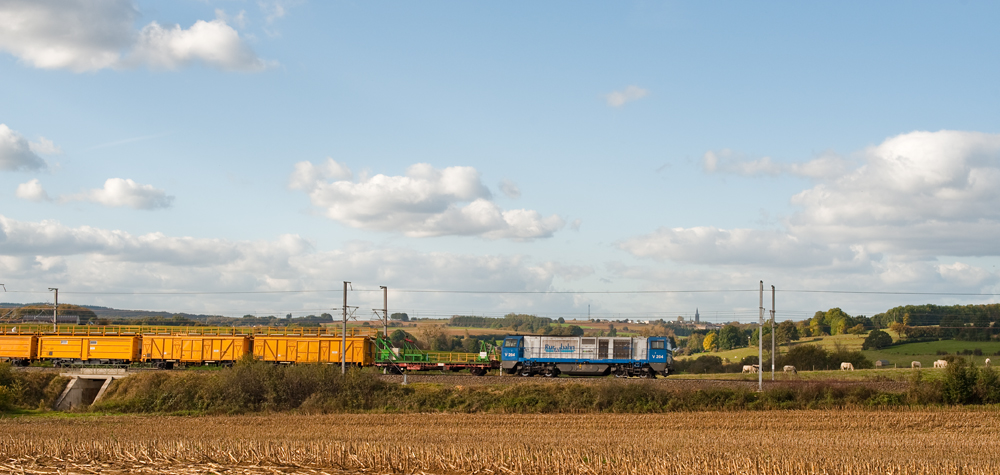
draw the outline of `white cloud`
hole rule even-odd
[[[288,9],[302,2],[299,0],[267,0],[269,1],[260,0],[258,3],[259,8],[266,16],[265,20],[269,23],[272,23],[278,19],[283,18],[288,13]]]
[[[614,107],[621,107],[627,103],[640,99],[648,95],[648,90],[639,87],[634,85],[630,85],[621,91],[613,91],[606,96],[606,101],[609,106]]]
[[[765,307],[770,307],[769,285],[777,286],[777,320],[809,318],[816,311],[839,306],[852,315],[865,314],[870,316],[898,305],[934,302],[943,305],[991,302],[990,297],[946,297],[891,295],[800,292],[795,290],[835,290],[906,292],[925,290],[939,292],[995,292],[1000,281],[997,274],[969,264],[949,259],[941,261],[911,261],[888,258],[871,262],[845,272],[832,272],[810,267],[789,267],[773,268],[765,266],[678,266],[628,265],[618,262],[607,263],[606,268],[617,281],[628,280],[644,283],[646,290],[690,290],[725,289],[730,291],[718,292],[678,292],[661,295],[659,308],[677,308],[693,314],[695,305],[701,308],[702,321],[726,322],[734,320],[756,321],[758,317],[758,282],[763,280],[765,287]],[[714,310],[722,310],[717,316]]]
[[[268,67],[268,63],[260,59],[240,37],[238,32],[220,19],[209,21],[199,20],[186,31],[176,24],[171,27],[163,27],[154,21],[142,29],[133,50],[126,60],[126,64],[144,64],[156,69],[175,69],[199,61],[210,66],[226,70],[241,71],[259,71]]]
[[[786,232],[748,229],[723,229],[707,226],[690,228],[662,228],[650,234],[629,239],[617,244],[619,248],[636,256],[687,263],[714,265],[763,265],[775,267],[795,266],[800,267],[830,265],[835,261],[852,261],[856,254],[844,246],[834,247],[801,240]]]
[[[558,215],[543,217],[536,210],[502,210],[493,202],[491,193],[482,183],[478,171],[471,167],[450,167],[438,170],[427,164],[417,164],[408,168],[404,176],[388,176],[380,174],[370,177],[364,176],[355,181],[348,167],[328,158],[325,164],[318,166],[308,162],[299,162],[290,177],[289,187],[307,192],[313,205],[324,209],[327,217],[356,228],[398,232],[414,237],[423,237],[449,235],[477,235],[489,239],[503,239],[526,240],[549,237],[566,223]]]
[[[733,174],[743,176],[775,176],[786,174],[816,179],[829,179],[838,177],[849,171],[849,162],[840,157],[830,154],[822,156],[806,162],[796,163],[785,163],[777,162],[768,157],[751,160],[729,149],[724,149],[716,151],[707,151],[702,158],[702,165],[706,173]]]
[[[0,47],[33,67],[47,69],[67,69],[78,72],[115,68],[142,66],[170,69],[197,62],[225,70],[256,71],[269,65],[255,56],[237,32],[222,19],[210,21],[198,20],[190,29],[182,29],[178,26],[165,27],[154,21],[137,32],[133,25],[139,14],[130,0],[108,0],[95,3],[83,0],[66,0],[59,2],[40,2],[29,0],[8,0],[0,4]]]
[[[43,188],[38,179],[33,179],[28,182],[19,184],[16,190],[16,196],[21,199],[37,202],[50,201],[50,198],[47,193]]]
[[[593,275],[595,271],[592,266],[576,265],[567,265],[556,262],[546,262],[541,267],[554,276],[557,276],[568,282],[582,279]]]
[[[355,289],[377,289],[380,284],[391,288],[536,291],[549,289],[556,274],[570,279],[585,275],[588,269],[548,262],[534,264],[524,256],[477,255],[436,252],[423,253],[411,249],[374,246],[369,243],[350,243],[342,249],[318,251],[309,240],[296,235],[283,235],[274,240],[240,241],[167,236],[161,233],[134,235],[127,232],[85,226],[71,227],[52,221],[28,222],[0,216],[0,271],[9,287],[22,290],[41,289],[57,285],[67,292],[65,299],[81,303],[108,304],[123,308],[169,309],[173,311],[206,311],[240,315],[257,310],[280,308],[291,311],[307,305],[329,310],[332,302],[339,302],[341,281],[353,281]],[[507,308],[529,309],[540,302],[516,295],[390,294],[390,305],[396,309],[429,308],[447,312],[465,308]],[[73,296],[72,291],[164,292],[175,291],[266,291],[305,289],[332,289],[328,294],[244,294],[232,296]],[[361,299],[370,297],[371,303],[381,307],[381,292],[350,294],[352,304],[361,304]],[[556,308],[565,309],[569,296],[545,297]]]
[[[500,182],[499,187],[500,191],[509,198],[516,199],[520,198],[521,194],[519,187],[512,181],[508,179],[505,179]]]
[[[11,170],[15,171],[24,170],[38,170],[46,168],[46,163],[32,150],[33,144],[20,134],[12,130],[6,124],[0,124],[0,170]],[[52,144],[43,138],[41,146],[46,143]]]
[[[767,268],[814,268],[879,275],[881,281],[892,283],[907,282],[915,278],[911,271],[927,272],[927,264],[915,268],[911,261],[932,261],[938,256],[1000,256],[1000,246],[995,237],[1000,234],[1000,135],[974,132],[944,131],[936,132],[914,132],[892,137],[858,154],[862,164],[847,172],[840,171],[846,162],[828,155],[803,164],[777,165],[767,160],[746,161],[732,158],[731,154],[707,153],[704,162],[707,171],[746,174],[797,173],[819,179],[820,183],[790,197],[797,211],[783,221],[784,230],[720,229],[713,227],[665,228],[620,242],[617,247],[637,256],[691,264],[722,266],[758,265]],[[958,263],[956,267],[941,266],[928,272],[953,282],[964,267]]]
[[[914,132],[893,137],[863,152],[864,164],[846,175],[817,185],[792,197],[792,203],[801,209],[788,220],[790,232],[805,238],[834,243],[864,243],[877,251],[896,252],[927,256],[940,255],[1000,255],[1000,245],[994,238],[1000,230],[1000,134],[952,131]]]
[[[322,185],[327,179],[333,179],[339,181],[353,179],[353,174],[347,166],[336,161],[331,158],[327,158],[323,164],[317,165],[307,161],[300,162],[295,164],[294,170],[289,179],[289,188],[298,190],[309,191]]]
[[[130,179],[108,178],[105,183],[103,188],[90,190],[85,193],[61,197],[61,201],[88,201],[111,207],[129,207],[142,210],[149,210],[170,207],[174,198],[166,194],[164,190],[157,189],[151,185],[141,185]]]
[[[215,9],[216,18],[225,23],[233,24],[240,28],[245,28],[248,26],[249,22],[246,11],[242,10],[235,16],[227,15],[223,9]]]
[[[61,154],[63,151],[50,140],[40,136],[38,142],[29,142],[30,150],[38,154],[48,155]]]

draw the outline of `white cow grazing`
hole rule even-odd
[[[917,361],[912,361],[911,364],[911,368],[921,368],[922,366],[921,362]]]
[[[849,362],[842,362],[840,369],[843,370],[848,370],[853,371],[854,369],[853,364]]]
[[[984,363],[985,368],[986,367],[989,367],[991,363],[991,362],[990,358],[987,358]]]
[[[938,360],[934,362],[934,368],[946,368],[948,364],[949,363],[945,360]]]
[[[743,374],[744,373],[748,373],[755,374],[758,372],[758,366],[756,365],[744,365],[742,369]]]
[[[790,372],[797,375],[797,371],[795,367],[790,365],[785,365],[782,370],[786,373]]]

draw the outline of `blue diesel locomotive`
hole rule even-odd
[[[507,336],[502,343],[501,368],[505,373],[526,376],[542,375],[552,377],[562,374],[573,376],[605,376],[613,374],[617,377],[629,377],[654,378],[658,375],[668,376],[673,370],[672,349],[668,337],[631,338],[627,337],[577,337],[555,336]]]

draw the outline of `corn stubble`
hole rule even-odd
[[[1000,415],[994,409],[945,410],[712,412],[647,415],[592,414],[576,415],[421,414],[286,415],[189,417],[173,416],[111,416],[68,419],[28,418],[0,419],[0,472],[29,473],[330,473],[647,474],[651,473],[776,474],[1000,474],[1000,447],[995,442],[1000,429]]]

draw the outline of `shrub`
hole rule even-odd
[[[778,366],[791,365],[801,370],[807,370],[814,369],[821,370],[838,369],[843,362],[849,362],[857,369],[866,369],[875,367],[873,362],[865,357],[860,351],[848,351],[839,347],[830,352],[816,345],[799,345],[791,349],[779,359]]]
[[[723,365],[722,358],[718,356],[708,355],[704,355],[695,359],[675,360],[675,371],[693,374],[716,373],[723,373]]]
[[[246,358],[230,368],[212,372],[155,372],[139,374],[114,382],[95,409],[134,412],[204,411],[215,413],[239,413],[259,411],[278,411],[302,408],[311,412],[354,411],[370,410],[381,406],[398,392],[405,392],[407,388],[380,381],[372,371],[353,368],[343,375],[337,365],[301,365],[279,366]]]
[[[978,376],[978,370],[970,365],[963,359],[957,359],[950,362],[945,371],[945,376],[942,382],[942,395],[945,403],[954,404],[965,404],[974,402],[975,398],[974,390]]]
[[[871,349],[878,350],[889,346],[893,344],[892,338],[888,333],[881,330],[872,330],[866,338],[862,346],[863,351]]]
[[[69,380],[55,373],[47,372],[14,372],[10,364],[5,362],[0,362],[0,411],[5,411],[13,409],[38,409],[51,407],[55,400],[62,392]]]
[[[816,345],[799,345],[792,348],[784,355],[780,359],[779,366],[791,365],[801,370],[809,370],[813,369],[822,370],[829,369],[828,353],[822,348]]]

